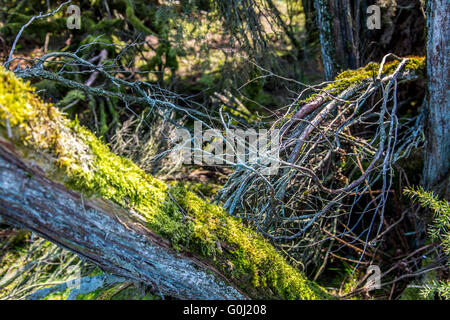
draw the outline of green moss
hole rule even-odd
[[[399,298],[399,300],[424,300],[424,298],[420,293],[420,287],[416,288],[410,287],[412,288],[407,288],[404,290]]]
[[[380,66],[380,64],[371,62],[364,67],[356,70],[346,70],[336,76],[335,81],[324,87],[323,90],[330,93],[330,94],[337,95],[349,88],[356,85],[371,81],[377,77]],[[410,56],[406,57],[408,60],[404,68],[405,71],[420,71],[425,69],[425,57]],[[386,76],[395,72],[401,61],[396,60],[385,64],[382,71],[382,76]],[[302,102],[308,102],[314,99],[318,94],[313,94]]]
[[[98,300],[99,296],[101,295],[103,291],[102,288],[101,288],[86,294],[81,294],[77,295],[76,300]]]
[[[126,16],[132,25],[135,29],[142,32],[146,34],[152,34],[152,31],[143,24],[141,20],[137,17],[136,17],[132,2],[133,1],[128,0],[127,2],[126,0]]]
[[[69,295],[72,289],[68,288],[63,291],[59,292],[54,292],[44,297],[43,300],[66,300]]]
[[[431,209],[434,217],[434,221],[429,227],[428,232],[432,240],[438,240],[442,242],[442,248],[446,255],[450,255],[450,203],[444,199],[440,200],[432,191],[425,191],[422,186],[417,188],[406,188],[403,193],[415,201],[418,201],[421,205],[423,207]]]
[[[340,73],[336,76],[335,80],[319,90],[320,92],[312,94],[304,100],[299,101],[296,108],[294,108],[286,118],[280,121],[278,125],[281,126],[290,118],[295,115],[298,109],[302,106],[312,101],[319,96],[322,92],[326,92],[331,95],[336,96],[348,89],[357,85],[367,83],[374,81],[378,75],[380,64],[371,62],[365,66],[356,70],[347,70]],[[419,74],[425,70],[425,57],[409,56],[404,58],[409,59],[403,69],[405,71],[415,72]],[[401,62],[397,60],[385,64],[382,71],[382,76],[386,76],[393,73]],[[330,99],[330,97],[325,97],[326,101]]]
[[[75,121],[70,121],[55,107],[40,100],[29,84],[15,78],[13,74],[0,67],[0,125],[4,126],[6,117],[13,128],[16,145],[21,146],[31,146],[37,152],[51,154],[57,167],[59,171],[64,171],[63,180],[68,186],[89,196],[94,195],[109,199],[126,208],[132,209],[146,219],[149,228],[170,240],[174,248],[193,252],[208,260],[231,280],[253,298],[310,299],[331,298],[322,288],[306,279],[301,273],[286,262],[282,255],[260,235],[242,225],[241,221],[228,215],[222,208],[206,202],[182,185],[169,186],[163,182],[147,174],[129,160],[111,153],[108,147],[91,132]],[[51,176],[56,175],[53,169]]]
[[[207,198],[212,199],[217,193],[220,190],[221,186],[217,184],[209,183],[205,182],[205,183],[194,182],[190,181],[185,181],[181,182],[174,182],[170,184],[173,185],[183,185],[189,190],[195,193],[202,195]]]

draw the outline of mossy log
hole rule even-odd
[[[60,183],[47,179],[41,169],[22,160],[18,154],[12,151],[13,147],[5,141],[0,141],[0,201],[1,213],[8,222],[25,227],[55,243],[91,260],[109,272],[140,282],[150,284],[165,295],[188,299],[244,299],[244,295],[206,271],[216,272],[207,262],[184,253],[177,253],[172,250],[169,242],[143,226],[137,218],[133,219],[128,210],[112,203],[101,199],[84,200],[80,194],[70,190]]]
[[[449,131],[450,113],[449,107],[450,89],[449,57],[450,49],[448,42],[450,35],[450,7],[447,1],[427,1],[427,22],[428,26],[427,47],[427,97],[425,102],[427,109],[427,142],[424,162],[423,181],[424,187],[429,190],[434,190],[446,198],[450,200],[450,135]]]
[[[292,267],[276,249],[260,235],[242,225],[240,220],[230,216],[221,208],[203,200],[183,186],[166,184],[147,174],[130,161],[111,153],[108,147],[92,133],[77,122],[69,120],[55,106],[43,102],[29,85],[0,67],[0,216],[11,223],[20,225],[92,261],[108,272],[152,286],[160,294],[185,299],[236,299],[255,298],[278,299],[321,299],[332,298],[326,291]]]

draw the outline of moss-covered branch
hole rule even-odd
[[[318,299],[330,297],[323,289],[308,280],[297,270],[288,264],[276,249],[258,234],[243,226],[239,220],[230,216],[221,208],[206,202],[184,187],[177,185],[168,185],[147,174],[130,161],[112,154],[106,145],[76,121],[70,121],[55,107],[41,101],[28,84],[16,79],[13,73],[0,69],[0,128],[2,136],[15,143],[15,151],[27,162],[32,162],[45,172],[45,176],[53,181],[63,182],[66,187],[91,198],[98,197],[109,200],[145,222],[147,229],[170,241],[170,247],[184,255],[189,253],[193,260],[201,261],[217,274],[224,274],[228,282],[252,298],[309,299]],[[0,198],[2,202],[8,202],[6,184],[1,184],[0,189]],[[46,211],[46,207],[38,206],[32,209]],[[68,226],[75,217],[67,216]],[[160,283],[166,281],[171,277],[167,278],[159,279]],[[51,229],[46,237],[52,239]],[[2,207],[0,214],[7,214]],[[117,264],[116,271],[123,267]],[[4,170],[8,166],[3,166],[0,171]],[[46,221],[47,227],[52,221]],[[152,261],[157,265],[159,261]]]

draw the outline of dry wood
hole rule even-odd
[[[245,299],[246,297],[235,288],[227,284],[225,279],[219,275],[217,270],[199,258],[191,254],[174,252],[169,242],[146,228],[127,211],[111,202],[100,199],[83,200],[81,195],[68,189],[64,185],[46,178],[39,167],[24,162],[14,150],[13,146],[5,141],[0,141],[0,213],[7,222],[23,227],[39,235],[92,261],[104,270],[131,280],[145,283],[161,294],[183,299]]]

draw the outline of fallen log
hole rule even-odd
[[[260,235],[242,225],[239,219],[230,216],[221,208],[204,201],[183,186],[171,186],[148,175],[130,161],[112,154],[104,144],[76,121],[70,121],[55,107],[40,100],[28,84],[16,79],[13,73],[0,69],[0,216],[11,223],[25,227],[41,236],[90,260],[105,270],[128,279],[145,283],[161,294],[183,299],[241,299],[250,298],[283,299],[315,299],[332,298],[320,286],[307,280],[304,275],[287,263],[283,256]]]
[[[179,253],[172,250],[169,242],[141,225],[139,221],[131,216],[128,211],[113,203],[102,199],[92,199],[84,200],[80,194],[68,189],[64,185],[47,179],[39,168],[28,164],[21,160],[19,156],[9,150],[12,146],[4,141],[0,141],[0,211],[6,221],[14,225],[21,226],[43,237],[92,261],[106,271],[135,281],[149,284],[162,294],[184,299],[245,299],[245,295],[210,273],[218,273],[205,262],[192,255]]]

